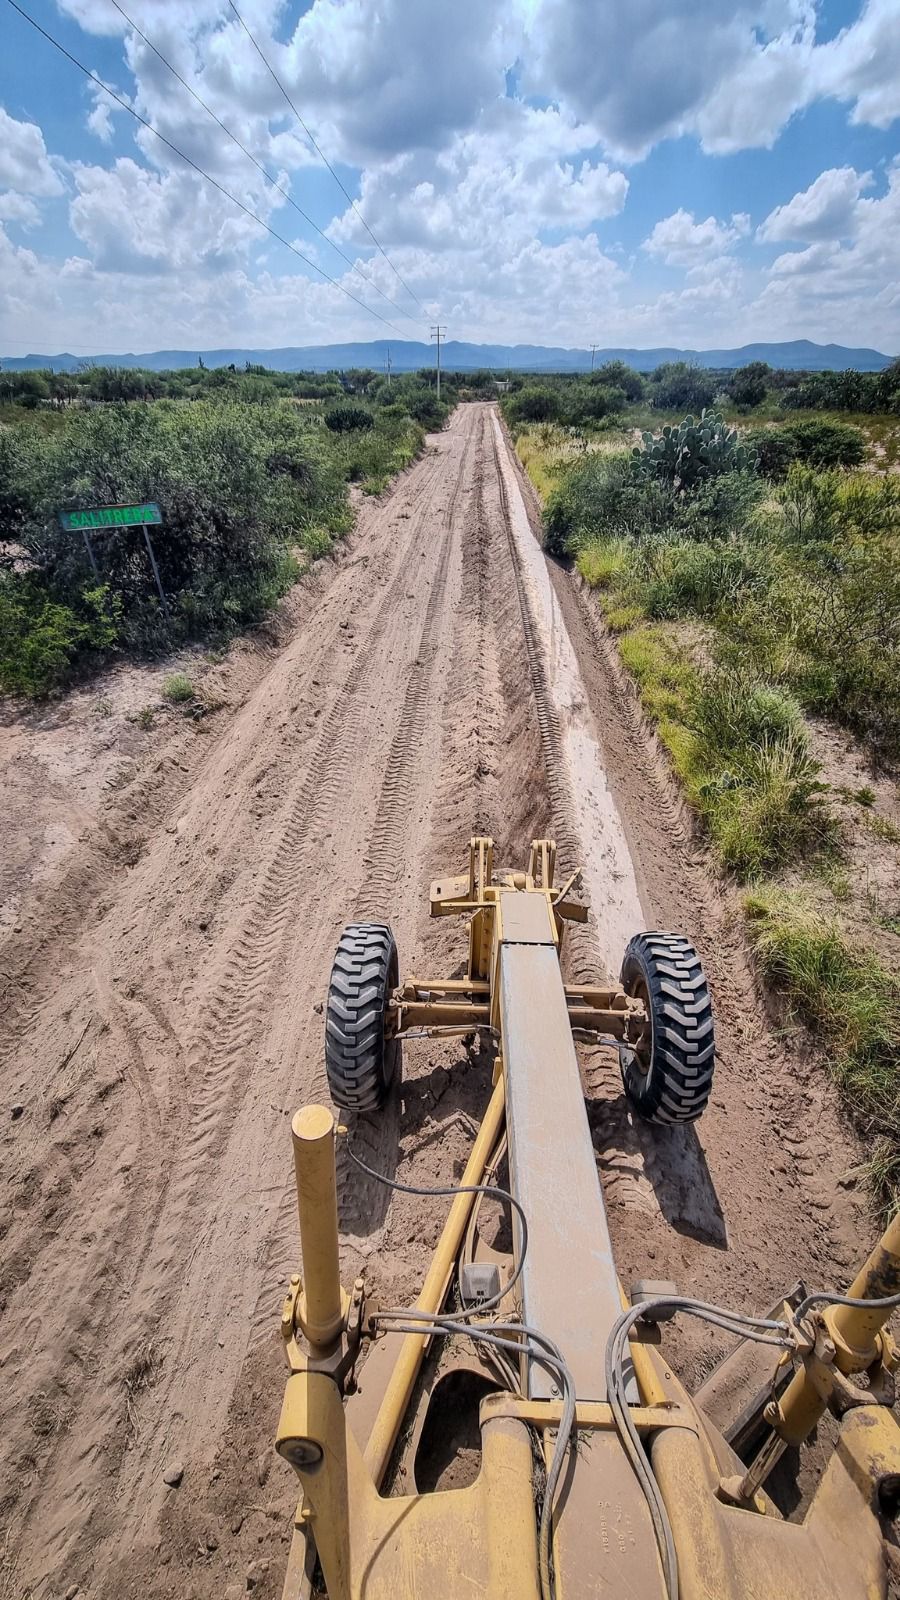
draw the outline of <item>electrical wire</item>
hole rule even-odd
[[[562,1397],[562,1413],[546,1478],[539,1528],[539,1569],[542,1600],[553,1600],[551,1565],[552,1517],[560,1477],[575,1420],[576,1402],[574,1379],[558,1347],[537,1329],[520,1322],[494,1323],[488,1326],[459,1323],[449,1314],[437,1315],[399,1308],[377,1312],[373,1321],[385,1324],[395,1332],[418,1333],[440,1336],[462,1335],[485,1345],[520,1357],[524,1354],[531,1360],[550,1369],[557,1377]]]
[[[352,270],[394,309],[414,323],[418,321],[411,313],[391,299],[335,241],[306,213],[289,192],[252,153],[132,19],[118,0],[109,0],[130,28],[157,57],[176,79],[272,186],[282,195],[304,221],[318,233]]]
[[[334,168],[318,144],[277,74],[233,1],[229,0],[230,8],[234,14],[313,147],[329,171],[374,243],[407,293],[413,298],[424,312],[424,307],[420,299],[405,281],[365,219]]]
[[[525,1210],[511,1193],[494,1185],[426,1186],[406,1184],[377,1171],[355,1153],[348,1138],[345,1149],[353,1162],[373,1179],[394,1191],[418,1197],[455,1197],[460,1194],[489,1197],[510,1205],[517,1213],[521,1227],[519,1259],[509,1280],[498,1294],[460,1310],[434,1313],[416,1308],[388,1308],[375,1314],[373,1320],[397,1332],[439,1337],[464,1336],[488,1348],[532,1360],[555,1372],[563,1400],[561,1419],[547,1473],[539,1530],[539,1564],[542,1600],[553,1600],[551,1565],[552,1514],[558,1485],[575,1418],[576,1399],[574,1380],[559,1348],[544,1334],[525,1323],[514,1321],[472,1325],[468,1318],[497,1309],[519,1279],[524,1266],[528,1245],[528,1228]]]
[[[521,1232],[519,1258],[509,1279],[497,1294],[469,1307],[464,1306],[460,1312],[446,1312],[445,1316],[459,1320],[473,1313],[482,1313],[497,1308],[508,1295],[519,1279],[523,1270],[528,1247],[528,1224],[524,1209],[515,1197],[506,1190],[492,1185],[441,1186],[431,1187],[409,1185],[388,1177],[370,1166],[356,1154],[348,1137],[345,1148],[351,1160],[370,1177],[392,1190],[417,1197],[438,1198],[469,1194],[495,1199],[512,1207],[519,1217]]]
[[[887,1310],[900,1307],[900,1294],[878,1299],[854,1298],[829,1292],[817,1292],[807,1296],[798,1306],[794,1314],[795,1320],[800,1321],[812,1306],[819,1304],[848,1307],[852,1309],[874,1310]]]
[[[165,145],[176,155],[281,244],[362,309],[389,327],[402,338],[402,331],[379,312],[369,306],[307,256],[210,174],[156,128],[67,49],[55,36],[50,33],[15,0],[6,1],[19,14],[61,54],[75,66],[91,81],[101,88],[123,109]]]
[[[793,1349],[795,1341],[786,1322],[748,1316],[706,1303],[679,1296],[653,1298],[626,1309],[615,1322],[608,1338],[605,1355],[607,1394],[617,1432],[634,1470],[647,1501],[661,1558],[668,1600],[678,1600],[679,1590],[677,1555],[671,1526],[661,1492],[651,1469],[639,1435],[631,1417],[626,1389],[627,1381],[624,1368],[628,1336],[635,1322],[655,1310],[674,1311],[697,1317],[739,1337],[783,1348]]]

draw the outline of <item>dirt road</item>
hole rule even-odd
[[[608,966],[631,921],[676,927],[696,939],[715,987],[720,1058],[713,1103],[698,1132],[634,1127],[608,1053],[585,1053],[584,1073],[622,1273],[673,1277],[685,1288],[755,1308],[799,1274],[816,1283],[841,1279],[867,1233],[861,1202],[843,1180],[859,1155],[839,1127],[817,1069],[782,1053],[756,997],[734,906],[711,874],[589,602],[530,545],[528,498],[491,406],[464,406],[384,501],[364,508],[347,551],[305,583],[287,644],[232,668],[231,704],[204,738],[171,731],[106,802],[54,875],[45,873],[0,947],[3,1155],[0,1321],[0,1547],[5,1595],[20,1597],[224,1596],[279,1594],[294,1494],[291,1476],[270,1450],[283,1382],[275,1323],[284,1282],[296,1260],[288,1117],[301,1101],[324,1096],[321,1005],[338,930],[352,916],[390,916],[406,966],[453,971],[463,955],[458,925],[427,920],[427,881],[461,859],[472,832],[492,832],[499,856],[518,862],[534,834],[554,830],[565,861],[584,859],[594,900],[606,872],[612,893],[568,954],[579,973]],[[379,1138],[376,1156],[426,1181],[458,1175],[489,1087],[489,1063],[454,1046],[407,1046],[403,1100]],[[443,1208],[350,1187],[343,1203],[348,1277],[362,1262],[385,1294],[412,1295],[438,1229]],[[716,1348],[698,1333],[684,1342],[685,1361],[701,1374]],[[171,1465],[184,1468],[178,1489],[162,1480]]]

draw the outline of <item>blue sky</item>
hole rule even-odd
[[[225,0],[120,0],[122,8],[327,235],[321,238],[230,142],[106,0],[21,0],[25,9],[143,117],[392,328],[317,275],[119,108],[0,0],[0,353],[281,345],[366,337],[422,338],[436,318],[460,339],[711,347],[798,336],[900,351],[900,0],[665,0],[603,6],[592,0],[313,0],[307,4],[244,0],[245,19],[401,277],[376,250],[334,178],[319,160]]]

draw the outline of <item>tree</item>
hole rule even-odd
[[[656,409],[674,409],[686,412],[698,413],[711,406],[717,389],[716,380],[710,373],[698,366],[684,362],[665,363],[654,371],[651,382],[652,403]]]
[[[560,404],[558,392],[550,387],[534,386],[521,389],[510,404],[509,411],[514,420],[528,422],[539,422],[556,420],[560,412]]]
[[[629,367],[622,360],[612,360],[593,370],[590,379],[591,383],[611,388],[621,389],[629,402],[636,402],[644,397],[644,381],[640,373]]]
[[[6,375],[4,382],[4,390],[12,401],[28,409],[35,409],[44,401],[50,399],[50,385],[43,372],[28,370]]]
[[[346,433],[371,429],[375,423],[371,412],[363,406],[352,402],[338,402],[325,411],[324,416],[325,425],[334,433]]]
[[[735,372],[728,386],[728,391],[735,404],[744,409],[752,409],[762,403],[766,395],[771,369],[767,363],[760,361],[749,363]]]

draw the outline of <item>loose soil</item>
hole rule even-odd
[[[220,708],[197,722],[172,713],[114,760],[115,780],[74,807],[58,856],[29,847],[38,825],[27,797],[9,819],[11,915],[0,929],[2,1159],[0,1325],[0,1555],[4,1595],[115,1600],[280,1595],[296,1482],[271,1449],[284,1380],[276,1325],[281,1294],[298,1257],[288,1120],[301,1102],[325,1097],[321,1011],[334,945],[345,920],[390,917],[406,971],[456,973],[465,956],[463,927],[427,916],[428,879],[462,867],[471,834],[492,833],[498,859],[518,865],[532,837],[552,830],[566,871],[583,860],[596,917],[572,938],[565,958],[572,974],[601,973],[637,918],[694,938],[713,985],[720,1057],[712,1105],[697,1129],[651,1130],[633,1123],[609,1052],[583,1051],[585,1089],[622,1277],[671,1277],[697,1295],[756,1310],[794,1280],[843,1284],[872,1230],[852,1177],[861,1154],[840,1124],[822,1071],[778,1041],[757,991],[734,900],[712,871],[588,596],[526,543],[534,507],[491,406],[464,405],[383,500],[364,506],[346,550],[301,583],[275,628],[214,670],[209,699]],[[354,1129],[375,1163],[423,1185],[458,1178],[491,1086],[488,1056],[436,1041],[406,1045],[402,1099],[380,1123]],[[345,1277],[363,1268],[382,1299],[404,1300],[417,1292],[446,1204],[386,1193],[341,1168]],[[722,1346],[690,1327],[677,1334],[679,1369],[699,1380]],[[30,760],[43,748],[28,726],[6,730]]]

